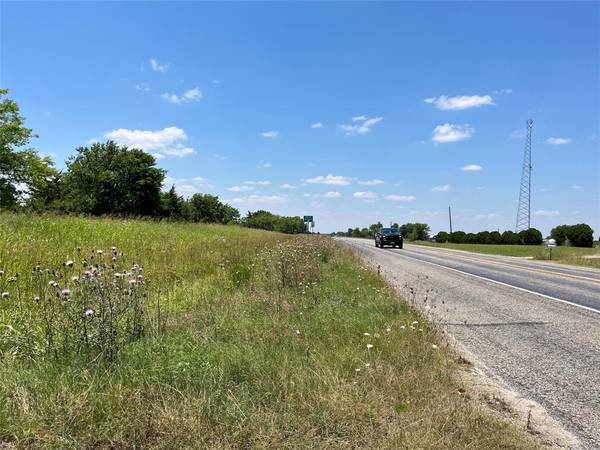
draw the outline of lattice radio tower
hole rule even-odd
[[[531,227],[530,219],[531,205],[531,177],[532,165],[531,161],[532,141],[531,139],[532,135],[533,119],[527,119],[527,132],[522,169],[522,173],[520,185],[518,209],[517,213],[516,228],[516,233]]]

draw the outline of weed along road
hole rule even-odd
[[[381,272],[401,290],[405,297],[432,314],[458,343],[477,358],[486,374],[526,397],[543,405],[550,415],[576,436],[582,449],[600,448],[600,270],[493,255],[486,255],[406,244],[404,249],[376,248],[372,240],[343,238],[344,242],[354,248],[359,255],[380,267]]]

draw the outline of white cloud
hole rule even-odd
[[[229,201],[232,202],[230,203],[251,205],[256,204],[267,204],[272,205],[281,204],[287,202],[288,200],[287,196],[277,195],[260,195],[254,194],[243,198],[235,198]]]
[[[359,180],[357,183],[360,185],[378,185],[386,183],[382,180],[378,179],[373,179],[371,180]]]
[[[471,172],[480,171],[483,169],[482,166],[475,164],[469,164],[464,166],[460,169],[463,171],[466,171]]]
[[[352,118],[353,124],[349,124],[339,125],[339,128],[344,132],[345,136],[360,135],[364,135],[370,133],[372,127],[383,120],[383,117],[378,117],[370,118],[366,116],[362,115],[360,116],[356,116]]]
[[[278,131],[267,131],[261,133],[261,136],[265,138],[269,138],[271,139],[279,137],[279,135],[280,135]]]
[[[280,185],[280,188],[287,189],[296,189],[297,187],[293,185],[287,183],[283,183],[285,184]]]
[[[446,123],[446,124],[436,126],[432,133],[432,140],[437,143],[444,143],[455,142],[468,139],[474,134],[474,130],[469,124],[459,125]]]
[[[555,210],[539,210],[534,212],[534,215],[541,216],[552,217],[559,216],[560,214],[560,212]]]
[[[544,141],[548,144],[553,145],[563,145],[567,144],[571,142],[571,138],[551,137]]]
[[[412,201],[416,199],[416,197],[412,195],[400,195],[390,194],[392,195],[387,195],[384,197],[386,200],[395,201]]]
[[[214,188],[207,179],[199,176],[191,178],[175,178],[167,175],[163,182],[163,190],[168,190],[174,185],[178,193],[186,197],[199,192],[207,188]]]
[[[331,192],[326,192],[323,196],[323,197],[328,198],[338,198],[342,196],[343,195],[339,192],[335,191],[329,191]]]
[[[145,92],[149,92],[151,90],[148,84],[144,83],[139,83],[135,85],[135,89],[139,91]]]
[[[514,92],[513,89],[508,88],[506,89],[497,90],[493,91],[493,94],[499,95],[504,94],[511,94]]]
[[[377,198],[377,194],[373,192],[354,192],[352,196],[358,199],[369,200],[371,200]]]
[[[573,185],[572,184],[571,189],[581,189],[584,187],[580,185]]]
[[[265,181],[245,181],[244,184],[247,185],[251,185],[266,186],[271,184],[271,182],[269,181],[263,180]]]
[[[470,108],[479,107],[485,105],[495,105],[493,98],[489,95],[482,95],[460,96],[448,97],[443,95],[441,96],[428,98],[424,100],[426,103],[435,104],[436,107],[441,110],[462,110]]]
[[[136,130],[120,128],[104,134],[104,137],[114,141],[121,145],[125,145],[129,147],[139,148],[151,153],[158,159],[164,158],[168,156],[181,157],[187,156],[195,153],[194,149],[185,146],[180,142],[188,139],[183,129],[172,126],[164,129],[155,131],[145,130]]]
[[[246,185],[237,185],[226,189],[229,191],[234,192],[242,192],[251,191],[255,190],[255,187],[250,186]]]
[[[150,58],[149,63],[153,71],[158,72],[164,73],[165,72],[169,69],[170,65],[167,63],[161,63],[155,59],[151,59]]]
[[[352,178],[347,177],[343,176],[337,176],[330,174],[325,176],[319,176],[312,178],[306,180],[307,183],[315,184],[338,185],[348,185],[352,183]]]
[[[212,80],[212,82],[213,84],[217,85],[221,84],[221,81],[217,79],[216,79]]]
[[[202,97],[202,93],[198,87],[195,87],[186,91],[180,96],[175,94],[163,93],[160,97],[174,104],[181,104],[186,103],[195,102],[199,101]]]
[[[485,188],[485,186],[478,186],[474,189],[479,190],[484,190]]]
[[[261,167],[266,168],[270,168],[272,167],[272,163],[266,162],[262,162],[260,163]]]
[[[438,192],[447,192],[451,190],[451,185],[447,184],[445,185],[441,185],[431,188],[431,191]]]
[[[323,124],[320,122],[316,122],[318,123],[313,123],[311,126],[312,130],[313,129],[323,128]]]

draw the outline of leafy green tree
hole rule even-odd
[[[155,157],[142,150],[118,145],[111,140],[104,143],[96,143],[89,147],[76,148],[77,154],[67,160],[68,169],[63,178],[63,187],[65,207],[69,211],[87,213],[94,215],[113,214],[138,215],[157,215],[160,211],[160,194],[165,172],[155,166]]]
[[[570,226],[568,232],[568,238],[571,244],[576,247],[593,247],[593,229],[588,225],[583,223]]]
[[[57,211],[63,209],[62,198],[62,175],[58,173],[54,175],[46,177],[33,185],[25,202],[26,206],[33,211]]]
[[[449,234],[448,233],[444,231],[440,231],[435,235],[435,239],[437,243],[444,243],[448,242],[449,236]]]
[[[177,193],[174,184],[167,192],[161,192],[161,216],[168,218],[175,220],[183,219],[184,202],[185,203],[184,199],[179,195]]]
[[[466,233],[463,231],[455,231],[449,234],[449,242],[454,243],[465,243]]]
[[[383,226],[380,221],[375,224],[373,224],[369,226],[368,238],[369,237],[374,237],[375,235]]]
[[[519,235],[512,231],[508,230],[504,232],[503,232],[501,236],[501,243],[507,245],[515,245],[519,244]]]
[[[570,245],[578,247],[593,247],[593,230],[588,224],[577,224],[575,225],[560,225],[552,229],[550,237],[556,240],[557,245],[564,245],[568,241]]]
[[[242,221],[242,225],[251,228],[255,228],[292,234],[308,232],[307,227],[302,218],[297,216],[293,217],[285,216],[281,216],[262,210],[254,212],[248,212],[247,216]],[[354,230],[349,230],[352,234],[354,236]]]
[[[543,241],[542,233],[538,230],[534,228],[529,228],[518,233],[520,243],[523,245],[541,245]]]
[[[481,244],[488,244],[489,232],[487,231],[483,231],[476,233],[476,242],[474,243]]]
[[[399,230],[401,234],[404,238],[412,241],[417,240],[428,240],[429,238],[430,229],[428,225],[423,223],[407,223],[400,226]]]
[[[237,222],[239,219],[239,210],[221,202],[218,197],[208,194],[204,194],[196,193],[186,203],[186,215],[187,219],[195,222],[216,223],[226,224],[232,222]]]
[[[478,234],[472,233],[466,233],[464,237],[464,238],[463,242],[469,244],[475,244],[479,243],[479,241]]]
[[[502,236],[499,231],[493,231],[489,233],[488,238],[487,240],[489,244],[492,244],[497,245],[502,244]]]
[[[555,240],[557,245],[564,245],[565,242],[568,238],[568,233],[571,226],[569,225],[560,225],[555,227],[551,230],[550,237]]]
[[[20,110],[16,102],[6,97],[8,90],[0,88],[0,209],[17,208],[31,192],[43,185],[48,177],[56,176],[56,171],[53,167],[51,159],[47,157],[41,158],[35,150],[27,147],[31,139],[35,137],[31,129],[24,126],[24,119],[20,114]]]

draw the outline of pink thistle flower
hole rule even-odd
[[[86,309],[84,314],[85,314],[86,317],[90,317],[94,315],[94,310],[90,308],[89,308],[87,309]]]
[[[72,260],[69,260],[65,262],[65,266],[70,267],[72,267],[74,263]]]
[[[66,288],[64,288],[61,293],[65,297],[69,297],[71,293],[70,289]]]
[[[9,298],[10,295],[9,292],[2,292],[1,297],[3,298],[1,299],[5,299]]]
[[[136,284],[136,280],[134,279],[130,279],[129,281],[129,285],[132,286]]]

